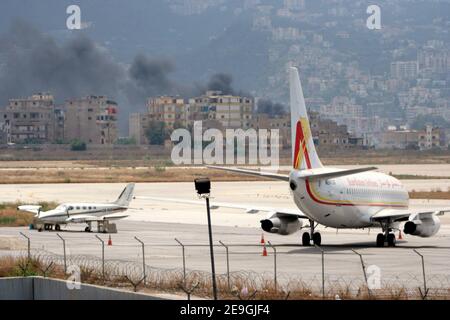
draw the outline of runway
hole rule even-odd
[[[359,257],[351,249],[356,250],[363,255],[366,267],[373,265],[380,269],[382,282],[415,288],[422,285],[422,270],[420,257],[412,250],[417,249],[425,258],[428,287],[450,287],[450,216],[443,216],[441,229],[436,237],[422,238],[402,235],[405,240],[399,240],[397,248],[375,248],[375,238],[378,230],[336,230],[321,227],[327,281],[335,283],[360,282],[364,280]],[[204,206],[174,204],[137,199],[130,204],[134,209],[129,211],[130,217],[116,223],[120,233],[112,235],[113,246],[106,246],[105,255],[106,260],[135,261],[142,261],[141,248],[134,236],[145,242],[145,261],[147,265],[157,269],[170,270],[182,268],[181,246],[173,239],[178,238],[186,247],[186,269],[210,272],[210,265],[205,210]],[[262,256],[260,220],[266,216],[262,213],[248,214],[236,209],[220,209],[212,211],[212,216],[217,272],[222,274],[226,273],[226,251],[219,240],[229,247],[230,272],[247,271],[272,278],[274,271],[273,249],[267,244],[268,257]],[[37,202],[42,201],[114,201],[125,184],[51,184],[47,185],[4,185],[0,186],[3,201]],[[280,282],[288,283],[293,279],[301,279],[319,286],[321,273],[321,252],[313,247],[303,247],[299,245],[301,232],[288,236],[265,234],[265,240],[271,242],[277,250],[277,274]],[[212,185],[212,201],[253,204],[287,208],[294,208],[286,184],[282,182],[217,182]],[[30,231],[25,228],[0,228],[0,243],[6,239],[14,238],[14,250],[8,250],[7,245],[0,245],[0,255],[23,252],[26,243],[18,232],[23,232],[31,238],[32,249],[49,252],[58,255],[62,255],[62,242],[54,232],[42,232]],[[99,258],[101,254],[101,245],[95,234],[82,232],[84,225],[74,225],[60,233],[66,240],[68,256],[82,255]],[[193,183],[145,183],[136,185],[135,196],[172,197],[191,200],[196,199]],[[413,200],[412,207],[450,206],[450,201],[431,201]],[[106,242],[108,236],[100,234]]]

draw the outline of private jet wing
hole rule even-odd
[[[210,209],[217,209],[221,207],[228,208],[239,209],[243,209],[247,213],[251,214],[261,212],[267,212],[272,215],[281,216],[295,216],[301,219],[310,219],[299,210],[297,209],[275,209],[277,208],[259,206],[239,204],[219,202],[210,201]],[[168,202],[184,204],[199,205],[204,205],[204,201],[188,200],[176,199],[172,198],[150,197],[146,197],[136,196],[135,199],[152,200],[163,202]]]
[[[22,205],[17,207],[18,210],[24,211],[36,214],[39,214],[42,207],[43,206],[37,205]]]
[[[81,215],[75,215],[70,217],[66,219],[66,222],[78,223],[91,222],[104,221],[109,220],[107,221],[119,220],[128,217],[128,215],[107,215],[99,217],[97,216],[89,215],[85,215],[79,214]]]

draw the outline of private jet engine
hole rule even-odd
[[[432,214],[426,214],[428,215],[417,216],[413,219],[405,223],[404,228],[404,233],[422,237],[430,237],[436,234],[440,228],[440,220],[436,215]]]
[[[303,221],[294,216],[285,216],[275,215],[268,219],[261,220],[261,228],[265,231],[271,233],[276,233],[282,235],[287,235],[292,234],[299,230],[303,226]]]

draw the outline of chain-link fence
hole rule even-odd
[[[274,243],[267,243],[255,245],[234,243],[230,245],[219,240],[214,246],[218,287],[223,297],[254,298],[262,297],[327,299],[366,298],[389,298],[393,299],[412,298],[450,298],[450,274],[447,263],[441,261],[450,261],[450,253],[445,250],[419,249],[405,249],[371,252],[367,252],[363,249],[356,250],[321,247],[302,247],[298,245],[278,245]],[[69,274],[68,267],[77,266],[83,275],[82,280],[93,280],[116,286],[132,285],[136,291],[140,288],[151,288],[166,291],[185,291],[189,296],[193,294],[207,296],[211,293],[210,288],[211,279],[209,253],[209,246],[205,244],[186,243],[178,238],[173,240],[173,244],[160,244],[148,243],[136,237],[111,244],[111,238],[98,236],[73,239],[56,234],[47,234],[36,239],[22,234],[27,242],[26,249],[10,252],[17,256],[37,259],[44,266],[57,265],[64,269],[64,274]]]

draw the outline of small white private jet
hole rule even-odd
[[[261,228],[267,232],[283,235],[289,235],[307,227],[309,231],[302,234],[302,245],[307,246],[312,244],[321,245],[321,234],[315,231],[317,225],[336,228],[365,228],[380,227],[382,232],[377,235],[376,246],[395,246],[396,238],[393,231],[400,230],[400,223],[404,223],[404,232],[413,236],[430,237],[436,234],[441,226],[438,216],[450,211],[450,207],[425,210],[414,210],[409,208],[409,194],[400,181],[393,177],[379,172],[372,172],[378,168],[372,167],[349,169],[333,168],[323,166],[317,154],[311,131],[297,67],[291,67],[289,71],[290,85],[291,125],[293,148],[292,153],[293,167],[289,175],[235,168],[210,166],[210,168],[286,181],[298,210],[260,207],[252,205],[220,203],[211,201],[211,208],[223,207],[244,209],[249,213],[264,211],[269,212],[269,216],[261,222]],[[154,197],[139,197],[154,200],[196,204],[203,204],[203,202],[175,199],[166,199]],[[303,226],[303,220],[309,220],[309,226]]]
[[[63,224],[76,223],[87,223],[85,231],[89,233],[92,229],[92,223],[96,221],[99,232],[108,232],[112,233],[117,231],[115,228],[115,224],[111,224],[110,221],[126,218],[129,215],[117,215],[117,213],[125,211],[129,209],[129,205],[133,197],[134,183],[129,183],[123,190],[115,202],[109,203],[64,203],[51,210],[45,211],[41,211],[42,206],[38,205],[22,205],[17,207],[18,210],[26,211],[36,214],[33,225],[38,231],[55,229],[58,232]]]

